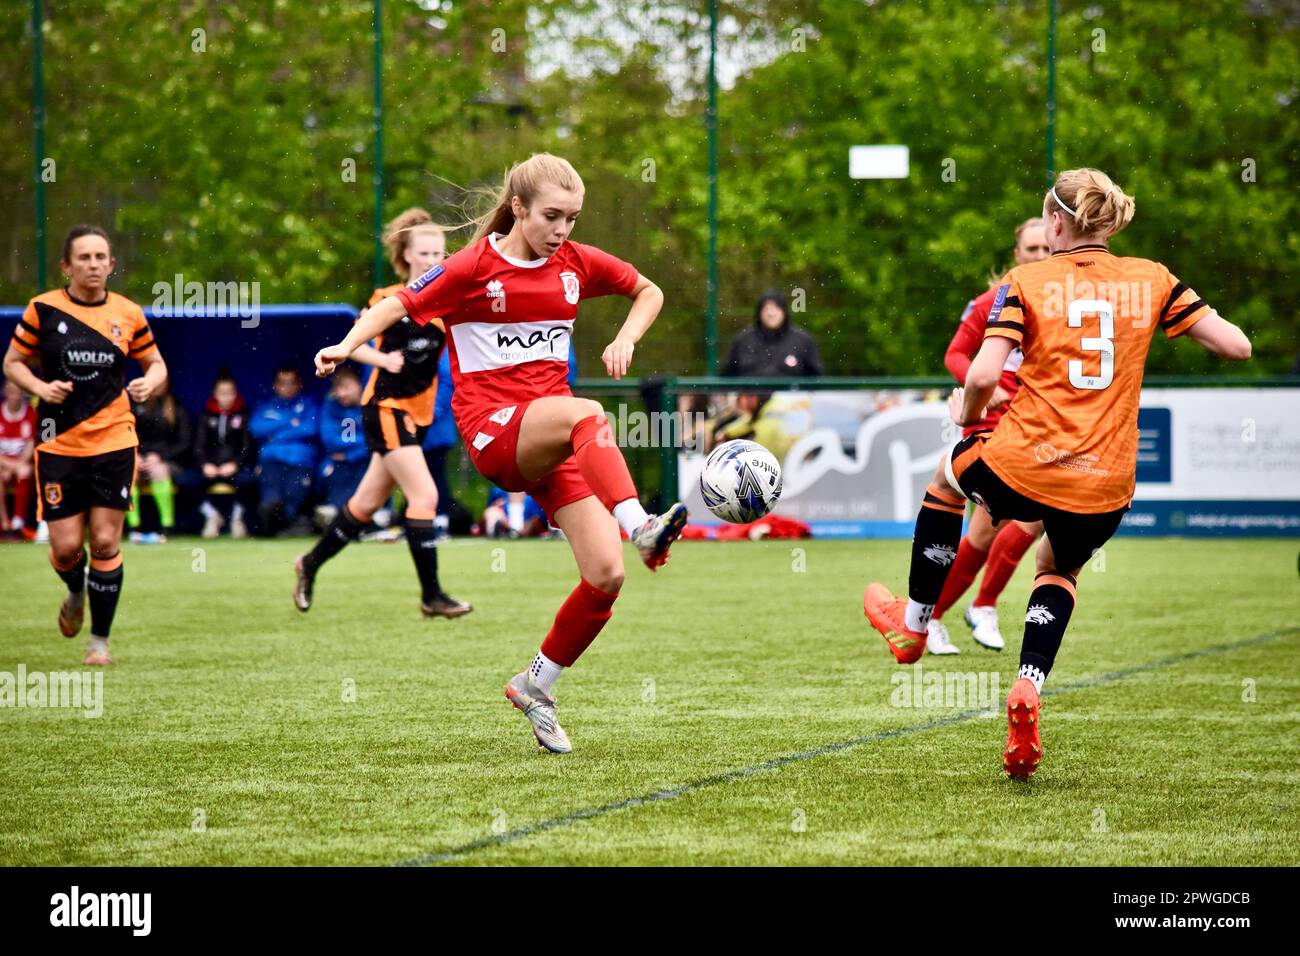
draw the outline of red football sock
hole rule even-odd
[[[619,595],[606,592],[592,585],[583,578],[558,611],[553,625],[541,645],[541,653],[553,662],[565,667],[572,666],[597,636],[612,615],[612,606]]]
[[[947,577],[931,618],[937,620],[964,594],[987,559],[989,552],[979,550],[971,542],[969,536],[961,538],[955,559]]]
[[[1025,532],[1014,520],[999,531],[989,551],[987,567],[974,603],[978,606],[995,606],[1001,593],[1012,576],[1023,556],[1036,539],[1035,535]]]
[[[18,481],[14,486],[14,509],[12,517],[21,518],[25,528],[28,522],[28,510],[31,493],[34,487],[34,479],[30,476]]]
[[[583,478],[603,505],[611,512],[618,503],[637,497],[636,490],[625,460],[614,438],[608,420],[603,415],[588,417],[577,423],[571,431],[571,443],[578,466]]]

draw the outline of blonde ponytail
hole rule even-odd
[[[1045,206],[1049,211],[1054,207],[1072,219],[1073,230],[1076,235],[1109,238],[1124,229],[1132,219],[1135,211],[1135,198],[1127,194],[1102,171],[1090,168],[1080,168],[1061,172],[1045,198]]]

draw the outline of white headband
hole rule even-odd
[[[1051,189],[1051,194],[1057,203],[1067,212],[1073,217],[1077,219],[1077,213],[1062,201],[1057,193],[1054,186]]]

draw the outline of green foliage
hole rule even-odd
[[[933,374],[963,306],[1010,257],[1011,230],[1038,209],[1045,178],[1046,20],[1043,3],[1011,0],[988,4],[737,0],[720,4],[719,186],[720,352],[764,289],[804,290],[808,310],[795,318],[818,334],[833,373]],[[47,153],[57,161],[58,180],[48,186],[51,274],[62,230],[76,221],[99,221],[113,230],[120,264],[117,288],[147,301],[152,284],[178,272],[203,280],[261,281],[263,301],[364,301],[373,279],[371,4],[365,0],[200,3],[112,0],[92,6],[46,0]],[[703,372],[707,179],[704,109],[707,27],[704,3],[387,0],[385,6],[385,217],[417,202],[448,223],[465,219],[461,187],[496,183],[509,163],[545,147],[569,156],[588,181],[588,199],[577,237],[627,258],[667,290],[666,311],[637,358],[640,373]],[[1257,358],[1241,374],[1285,371],[1296,357],[1300,197],[1294,185],[1300,139],[1300,28],[1286,3],[1206,0],[1193,11],[1170,0],[1063,1],[1058,32],[1056,166],[1098,165],[1138,198],[1138,218],[1113,244],[1118,253],[1156,257],[1253,336]],[[6,140],[0,172],[13,187],[0,195],[0,301],[19,302],[35,291],[28,12],[17,2],[0,10],[0,36],[11,81],[0,85]],[[901,181],[852,181],[846,173],[850,145],[893,142],[911,147],[911,175]],[[624,305],[593,302],[578,339],[584,371],[592,372]],[[1161,372],[1227,371],[1199,349],[1181,344],[1153,348],[1149,368]],[[206,30],[206,50],[195,51],[195,29]]]

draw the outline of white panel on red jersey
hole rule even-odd
[[[479,322],[460,322],[449,327],[455,346],[455,356],[462,374],[510,367],[536,361],[568,362],[574,320],[507,323]]]

